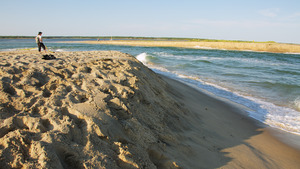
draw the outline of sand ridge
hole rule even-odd
[[[5,168],[147,168],[154,168],[161,166],[177,168],[177,164],[162,153],[164,148],[168,143],[176,140],[171,131],[182,130],[174,122],[180,125],[179,116],[183,116],[188,111],[170,98],[164,90],[167,84],[132,56],[114,51],[92,52],[67,52],[55,54],[58,59],[49,61],[43,60],[38,52],[2,52],[0,66],[1,83],[0,87],[1,91],[0,124],[0,165]]]

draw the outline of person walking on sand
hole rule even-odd
[[[42,32],[39,32],[35,39],[38,46],[38,51],[41,52],[41,48],[43,48],[46,54],[46,48],[44,44],[43,45]]]

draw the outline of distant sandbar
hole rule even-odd
[[[230,50],[253,51],[264,52],[281,53],[300,53],[300,45],[296,44],[271,43],[265,42],[260,43],[254,42],[253,43],[249,42],[204,42],[198,41],[200,42],[188,41],[170,41],[162,40],[164,41],[154,40],[113,40],[109,41],[73,41],[69,43],[76,43],[99,44],[120,45],[129,46],[133,46],[156,47],[180,47],[184,48],[205,49],[219,49]]]

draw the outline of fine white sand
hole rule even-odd
[[[43,60],[41,54],[35,51],[0,52],[0,164],[1,168],[109,168],[113,169],[122,168],[191,168],[300,168],[300,155],[299,151],[288,146],[275,139],[265,128],[259,127],[251,120],[241,115],[241,110],[235,107],[196,90],[179,82],[157,75],[142,64],[131,55],[113,51],[65,52],[55,53],[57,60]]]

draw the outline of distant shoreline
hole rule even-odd
[[[261,41],[237,40],[231,40],[213,39],[195,38],[167,37],[145,37],[125,36],[42,36],[46,39],[86,39],[105,40],[112,40],[110,39],[117,40],[144,40],[163,41],[181,41],[200,42],[230,42],[249,43],[270,43],[289,44],[300,45],[300,44],[294,43],[284,43],[272,41]],[[36,37],[34,36],[24,36],[20,35],[10,36],[4,36],[0,35],[0,39],[31,39]]]
[[[99,44],[116,45],[133,46],[156,47],[177,47],[199,49],[218,49],[222,50],[253,51],[262,52],[281,53],[300,54],[300,44],[286,43],[279,43],[272,41],[261,42],[255,41],[228,40],[207,39],[193,38],[184,38],[162,37],[138,37],[106,36],[44,36],[45,39],[70,39],[70,41],[64,41],[64,43],[76,43]],[[33,39],[35,36],[0,36],[0,39]],[[78,39],[82,39],[79,42]],[[74,39],[74,41],[71,40]]]
[[[180,47],[184,48],[203,49],[217,49],[228,50],[251,51],[264,52],[279,53],[300,53],[300,45],[296,44],[287,44],[271,42],[246,42],[224,41],[183,41],[175,40],[171,41],[163,40],[109,40],[111,41],[104,40],[99,41],[72,41],[68,43],[76,43],[99,44],[116,45],[133,46],[156,47]]]

